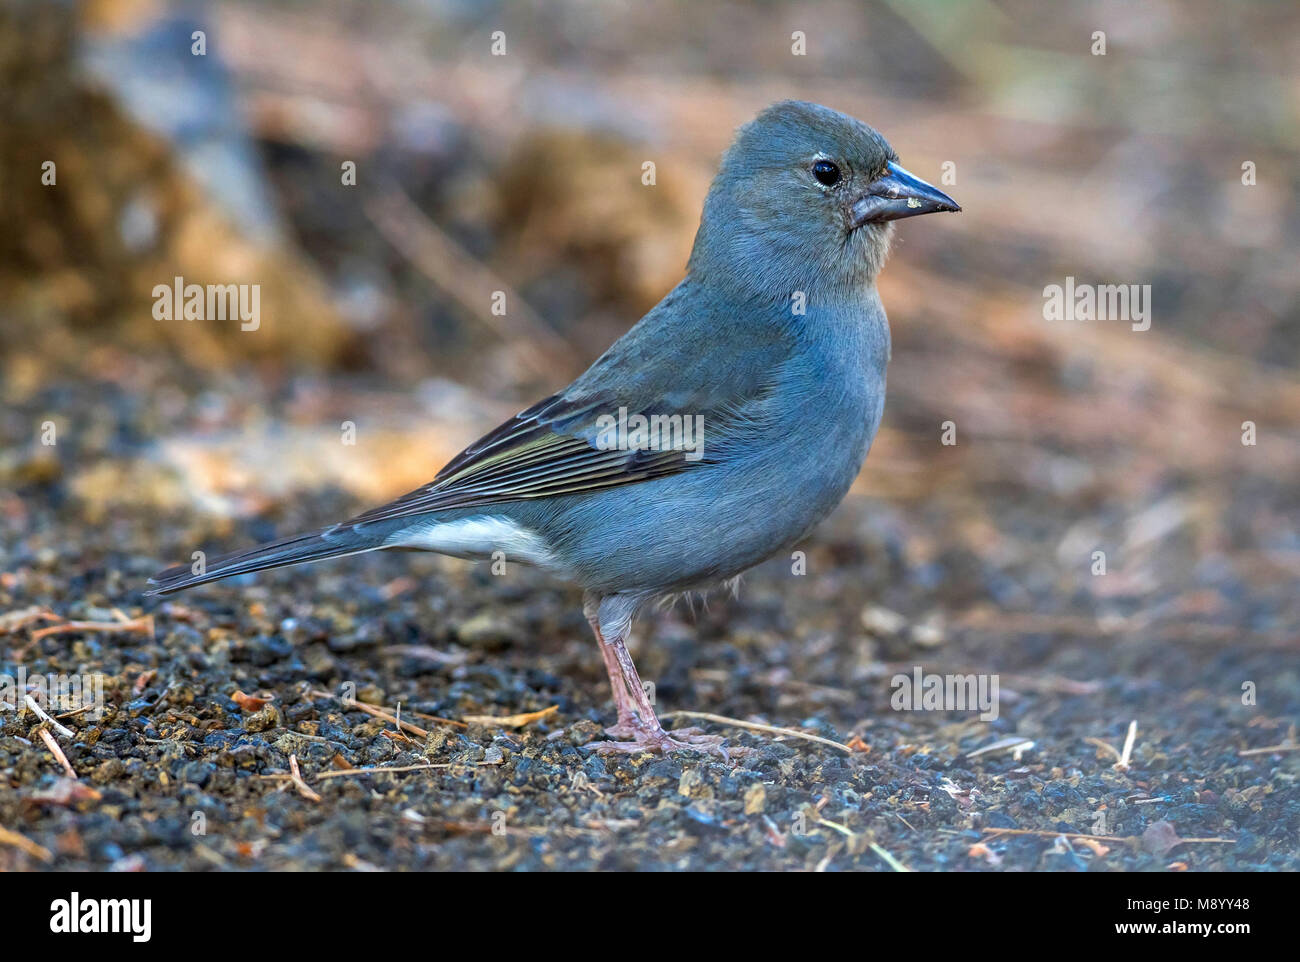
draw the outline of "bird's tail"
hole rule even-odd
[[[298,535],[204,561],[196,561],[193,566],[179,565],[157,573],[149,581],[148,595],[163,595],[221,579],[262,570],[366,552],[384,547],[383,534],[360,533],[354,528],[336,526]]]

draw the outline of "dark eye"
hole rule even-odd
[[[841,173],[839,168],[835,163],[825,160],[819,160],[812,165],[812,172],[817,181],[827,187],[834,186],[841,181]]]

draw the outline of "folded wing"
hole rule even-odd
[[[345,526],[358,526],[444,510],[473,507],[508,501],[566,495],[666,476],[706,462],[702,459],[690,460],[684,450],[604,447],[598,442],[597,417],[618,411],[590,401],[578,403],[556,396],[543,401],[494,429],[447,464],[432,482],[393,501],[343,522]]]

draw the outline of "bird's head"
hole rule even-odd
[[[793,291],[836,293],[872,283],[888,255],[894,220],[932,212],[961,210],[952,198],[900,167],[896,153],[878,132],[852,117],[810,102],[786,101],[772,105],[741,129],[723,158],[707,198],[690,263],[692,274],[703,273],[713,282],[735,285],[752,296],[788,299]]]

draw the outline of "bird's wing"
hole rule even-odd
[[[746,441],[763,415],[773,386],[772,378],[789,349],[779,330],[730,329],[735,313],[692,304],[680,286],[565,390],[525,410],[475,442],[444,467],[432,482],[390,503],[352,518],[344,525],[360,525],[437,511],[577,493],[653,479],[706,465]],[[602,442],[603,419],[620,413],[690,418],[692,426],[704,425],[708,438],[702,453],[659,445],[655,449],[614,447]],[[728,344],[743,343],[748,363],[735,363],[728,356]]]
[[[344,525],[361,525],[443,510],[578,493],[604,487],[637,482],[675,473],[703,460],[689,460],[685,450],[654,450],[602,447],[598,441],[597,418],[603,414],[617,415],[618,405],[609,406],[587,399],[578,403],[557,394],[510,419],[464,450],[441,470],[432,482],[391,502],[350,519]]]

